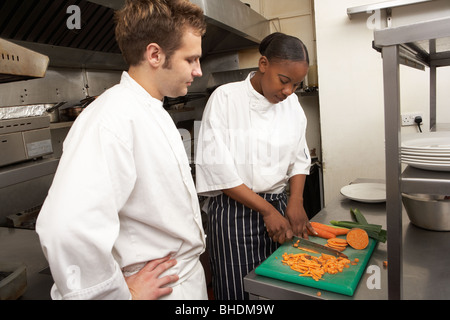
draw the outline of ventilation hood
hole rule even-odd
[[[78,67],[116,69],[126,69],[115,39],[113,17],[115,11],[123,6],[125,0],[76,0],[75,4],[80,8],[81,16],[81,29],[68,29],[65,24],[70,15],[66,12],[69,5],[73,5],[74,1],[60,0],[29,0],[25,1],[3,0],[0,4],[0,37],[50,57],[50,66],[61,67]],[[269,21],[239,0],[190,0],[202,8],[205,14],[207,23],[207,31],[203,39],[203,58],[211,55],[235,51],[257,46],[263,38],[270,33]]]
[[[207,24],[207,31],[203,41],[204,55],[242,49],[255,46],[266,36],[270,33],[270,28],[269,21],[261,15],[239,0],[189,0],[193,3],[200,7],[203,11],[205,15]],[[120,9],[124,4],[125,0],[88,0],[93,3],[116,10]]]
[[[49,63],[49,58],[46,56],[23,47],[6,40],[0,38],[0,83],[11,82],[44,77]]]
[[[204,53],[209,54],[215,52],[234,50],[239,50],[257,46],[270,32],[270,25],[268,20],[245,4],[238,0],[190,0],[203,9],[206,19],[208,25],[206,34],[203,40],[204,46]]]

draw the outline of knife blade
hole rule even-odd
[[[338,257],[348,258],[348,256],[339,251],[325,246],[306,239],[295,236],[293,238],[293,242],[298,244],[299,249],[300,248],[304,248],[306,249],[315,251],[319,253],[323,253],[331,255]]]

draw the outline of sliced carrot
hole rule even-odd
[[[345,248],[348,246],[346,245],[336,244],[332,242],[331,243],[327,243],[327,245],[331,247],[341,248]]]
[[[327,246],[336,250],[341,251],[341,252],[345,250],[348,244],[346,240],[341,238],[330,238],[332,239],[328,239],[327,242],[326,246]]]
[[[346,234],[346,239],[349,245],[353,248],[358,250],[365,249],[367,246],[369,242],[369,238],[367,233],[365,230],[358,228],[353,228]]]
[[[328,243],[332,243],[331,242],[338,244],[347,245],[347,240],[342,238],[332,238],[327,241]]]
[[[341,252],[345,250],[347,248],[345,247],[334,247],[328,244],[325,245],[325,246],[330,248]]]
[[[331,248],[342,252],[343,251],[347,248],[345,247],[334,246],[326,244],[326,246]]]
[[[348,233],[349,229],[345,228],[340,228],[324,224],[317,222],[311,222],[311,226],[312,225],[314,229],[320,229],[325,230],[336,235],[337,236],[341,235],[345,235]]]

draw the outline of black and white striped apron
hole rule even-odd
[[[253,210],[234,200],[222,193],[221,195],[211,198],[208,208],[208,235],[207,239],[211,265],[213,287],[215,300],[237,300],[248,299],[248,293],[244,293],[243,279],[246,275],[274,252],[278,248],[278,244],[271,239],[267,233],[262,215],[258,212]],[[270,203],[284,216],[287,203],[287,196],[285,192],[278,194],[258,194]]]

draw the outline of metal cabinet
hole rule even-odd
[[[402,299],[403,295],[402,263],[402,206],[401,193],[445,193],[450,194],[450,172],[437,172],[421,170],[408,167],[402,172],[401,160],[400,93],[400,64],[414,67],[430,69],[430,131],[441,130],[436,118],[436,69],[445,66],[450,66],[450,18],[445,18],[398,27],[374,31],[374,47],[381,52],[383,60],[383,72],[384,90],[386,162],[386,185],[387,199],[386,203],[387,219],[387,226],[389,237],[387,246],[388,250],[388,299]]]

